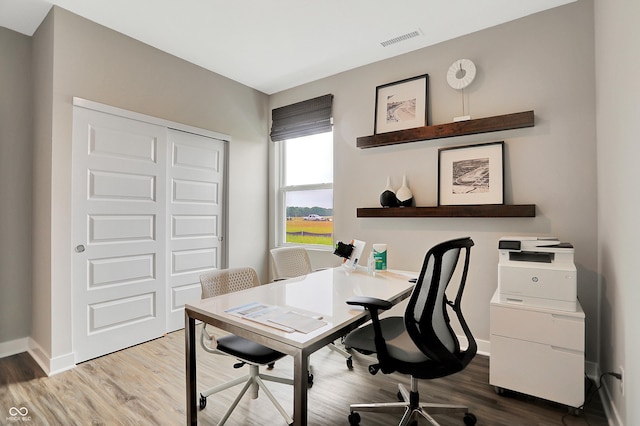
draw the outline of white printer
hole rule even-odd
[[[568,243],[562,243],[555,237],[504,237],[499,240],[498,282],[500,301],[507,303],[521,304],[567,311],[576,311],[577,297],[577,281],[573,246]]]

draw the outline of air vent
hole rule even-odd
[[[381,42],[381,45],[384,47],[411,39],[419,36],[422,35],[422,31],[418,29],[403,35],[398,36],[394,38]]]

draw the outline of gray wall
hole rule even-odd
[[[20,339],[29,335],[31,324],[30,310],[24,308],[31,304],[31,212],[32,158],[33,147],[32,136],[31,85],[31,38],[0,27],[0,343]]]
[[[640,424],[640,345],[638,329],[640,322],[640,284],[638,278],[638,259],[640,235],[637,216],[640,209],[640,196],[638,172],[640,121],[640,83],[636,76],[640,74],[640,57],[637,53],[637,42],[640,38],[640,28],[636,22],[640,12],[640,2],[615,2],[595,0],[597,100],[598,207],[598,227],[601,298],[601,332],[600,365],[602,372],[618,372],[621,365],[624,369],[624,397],[619,388],[619,382],[611,377],[604,378],[607,397],[613,401],[612,414],[618,424],[633,425]]]
[[[39,347],[32,348],[39,358],[48,358],[51,346],[52,336],[51,324],[52,310],[51,300],[52,296],[51,280],[52,250],[52,230],[51,215],[52,199],[51,186],[52,158],[52,141],[53,69],[53,19],[47,19],[42,23],[33,37],[33,63],[34,125],[33,188],[32,236],[33,244],[32,273],[32,304],[23,308],[32,315],[32,330],[29,336]],[[68,311],[62,311],[64,316]]]
[[[578,294],[587,316],[587,361],[598,361],[598,304],[596,206],[596,169],[593,6],[591,1],[580,1],[407,54],[359,68],[270,96],[270,108],[328,93],[334,93],[334,223],[336,240],[360,239],[369,243],[388,243],[388,265],[395,269],[418,270],[428,248],[441,240],[468,235],[476,242],[472,255],[469,283],[463,304],[467,319],[476,337],[486,343],[489,339],[489,302],[497,286],[498,238],[507,235],[552,235],[575,244],[575,261],[578,271]],[[505,140],[505,203],[510,204],[537,204],[536,218],[485,219],[481,218],[356,219],[356,208],[379,206],[378,199],[389,175],[395,188],[401,185],[402,176],[406,175],[418,206],[437,205],[437,148]],[[534,128],[366,149],[356,148],[356,137],[373,134],[375,86],[426,73],[430,76],[430,124],[446,123],[461,114],[461,94],[446,84],[446,70],[458,58],[470,58],[478,68],[476,80],[467,90],[471,116],[477,118],[530,110],[535,110],[536,124]]]

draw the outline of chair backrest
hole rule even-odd
[[[475,243],[467,237],[440,243],[429,250],[426,255],[419,278],[409,300],[404,319],[406,328],[410,336],[418,348],[430,358],[443,364],[443,372],[460,370],[466,366],[476,354],[477,345],[463,316],[460,305],[466,281],[469,264],[470,249]],[[464,263],[462,268],[460,281],[454,301],[449,301],[445,292],[459,263],[460,254],[464,250]],[[468,348],[464,351],[460,352],[460,344],[456,335],[450,324],[448,309],[453,311],[468,340]]]
[[[202,299],[208,298],[249,288],[259,286],[260,282],[256,271],[250,267],[240,267],[242,268],[218,269],[202,275],[200,277],[202,292]]]
[[[311,263],[306,249],[302,247],[283,247],[279,248],[275,248],[271,250],[271,255],[273,263],[274,279],[292,278],[307,274],[312,272]]]

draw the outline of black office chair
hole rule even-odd
[[[365,354],[376,354],[378,363],[369,366],[369,372],[374,375],[380,370],[386,374],[396,372],[411,375],[411,389],[409,393],[400,383],[398,397],[402,402],[371,404],[351,404],[349,419],[350,425],[357,425],[360,421],[359,411],[404,412],[400,425],[406,425],[422,416],[434,425],[438,424],[430,414],[441,414],[455,412],[464,413],[464,424],[476,425],[476,418],[465,406],[419,403],[418,379],[435,379],[456,373],[464,369],[476,354],[477,345],[461,311],[461,300],[468,272],[470,250],[474,243],[469,237],[443,242],[427,251],[420,275],[413,290],[403,317],[389,317],[380,319],[379,312],[392,308],[390,302],[368,297],[353,297],[347,304],[363,306],[370,311],[372,322],[350,333],[345,340],[345,345]],[[454,301],[448,300],[445,291],[459,262],[461,250],[465,252],[464,261],[459,287]],[[459,340],[450,325],[448,309],[453,311],[468,341],[467,350],[461,350]]]
[[[237,385],[244,383],[244,387],[230,406],[218,424],[223,425],[248,389],[252,388],[252,399],[258,398],[258,390],[262,389],[288,424],[292,425],[293,421],[266,386],[264,381],[269,381],[293,385],[293,380],[260,373],[258,367],[267,365],[271,368],[275,362],[285,356],[284,354],[242,337],[231,334],[217,338],[208,332],[205,323],[202,329],[200,342],[203,349],[210,353],[236,357],[240,362],[234,365],[234,368],[239,368],[245,365],[249,365],[249,373],[244,376],[212,388],[200,394],[200,409],[204,409],[207,404],[207,398],[211,395]],[[202,299],[250,288],[261,284],[255,270],[249,267],[215,270],[200,276],[202,291]]]

